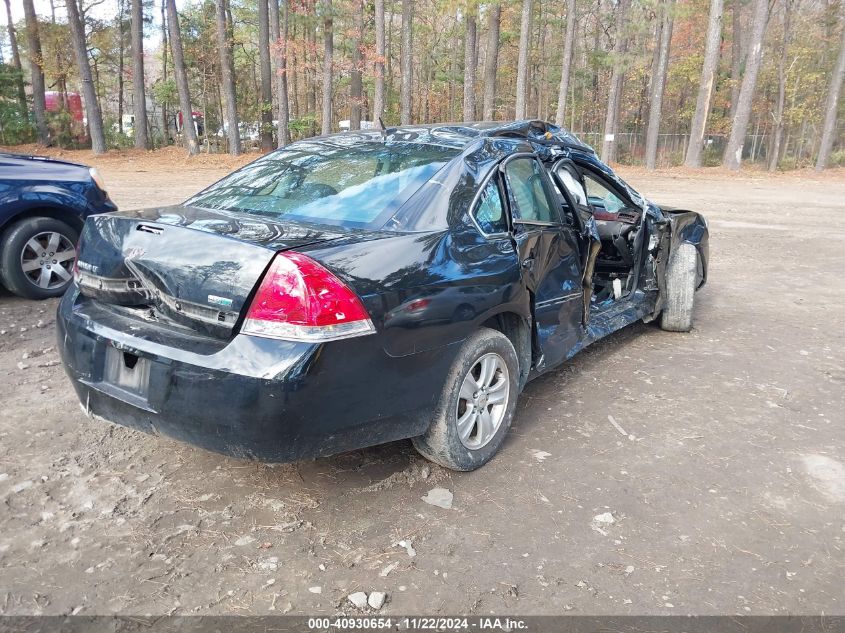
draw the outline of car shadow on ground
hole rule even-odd
[[[555,423],[526,413],[535,399],[540,398],[551,389],[564,390],[577,375],[594,370],[606,362],[608,358],[633,340],[640,337],[654,335],[660,332],[655,325],[638,322],[612,334],[590,346],[567,362],[531,381],[520,396],[511,430],[496,459],[506,458],[508,447],[513,441],[515,433],[530,433],[538,424]],[[365,487],[394,476],[409,468],[426,462],[415,451],[410,440],[402,440],[292,465],[306,482],[309,474],[331,472],[336,475],[342,475],[346,486]]]

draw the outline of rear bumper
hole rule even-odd
[[[207,349],[200,345],[173,346],[129,323],[94,319],[73,287],[60,302],[57,321],[58,342],[63,365],[87,414],[150,433],[161,434],[213,451],[237,457],[282,462],[326,455],[424,434],[457,345],[394,359],[383,351],[379,334],[318,345],[239,335],[220,349]],[[125,353],[143,360],[148,376],[142,388],[122,387],[108,373],[106,356]]]

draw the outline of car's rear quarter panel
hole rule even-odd
[[[463,341],[483,323],[500,312],[513,312],[523,317],[530,316],[529,301],[520,277],[516,256],[511,239],[487,240],[468,222],[443,231],[403,234],[339,246],[330,244],[306,249],[307,254],[318,260],[352,287],[361,297],[378,331],[381,346],[391,356],[403,356],[452,345]],[[421,302],[426,303],[422,309],[415,309]]]

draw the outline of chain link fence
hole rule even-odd
[[[788,169],[812,165],[817,150],[815,137],[808,141],[801,139],[797,142],[784,135],[781,144],[780,167]],[[615,134],[613,141],[616,145],[616,162],[625,165],[644,165],[646,137],[645,132],[623,132]],[[687,134],[665,133],[658,136],[657,163],[658,169],[683,165],[689,139]],[[743,148],[743,162],[754,163],[764,166],[768,164],[772,139],[771,134],[747,134]],[[721,166],[724,151],[728,141],[728,135],[708,135],[705,140],[705,148],[702,158],[704,166]],[[588,131],[573,131],[576,136],[600,152],[604,137],[604,132]]]

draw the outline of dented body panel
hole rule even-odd
[[[366,143],[439,144],[455,149],[455,157],[415,190],[405,193],[389,214],[372,214],[377,220],[357,223],[310,222],[203,207],[201,193],[182,205],[98,216],[89,220],[81,237],[78,279],[58,307],[58,330],[60,355],[82,405],[88,414],[227,454],[270,461],[293,461],[420,435],[426,431],[451,366],[464,340],[480,328],[507,324],[520,361],[520,384],[561,364],[589,344],[640,319],[648,320],[660,313],[662,276],[672,245],[685,240],[700,249],[700,286],[707,277],[707,223],[695,212],[661,208],[645,200],[596,157],[595,152],[564,131],[541,122],[518,122],[503,126],[483,124],[397,128],[383,138],[376,132],[359,132],[312,139],[290,146],[303,151],[330,151]],[[306,343],[249,336],[240,330],[256,289],[276,253],[290,250],[307,255],[340,279],[359,297],[375,328],[373,334],[323,343]],[[621,274],[597,254],[602,243],[589,202],[579,206],[550,172],[547,186],[558,189],[559,224],[516,224],[507,201],[507,230],[485,235],[475,218],[480,190],[501,178],[498,167],[515,154],[527,155],[549,170],[561,157],[602,181],[629,211],[627,242],[630,269]]]

